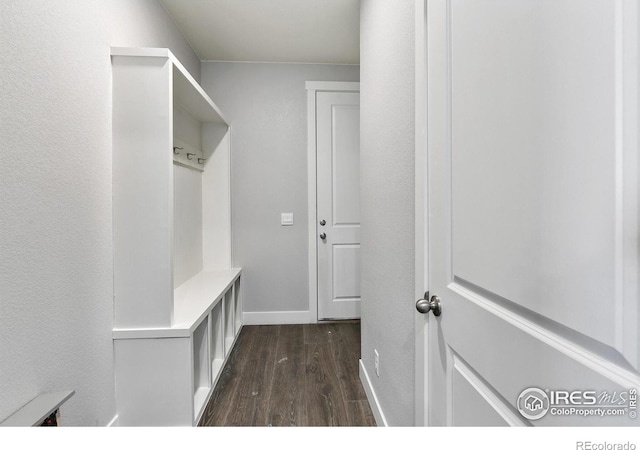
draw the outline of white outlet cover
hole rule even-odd
[[[293,213],[281,213],[281,225],[284,226],[292,226],[294,222]]]

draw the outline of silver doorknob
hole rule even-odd
[[[441,302],[438,296],[434,295],[429,299],[429,294],[427,291],[423,299],[419,299],[416,303],[416,307],[417,311],[423,314],[427,314],[432,310],[435,317],[442,315],[442,309]]]
[[[323,219],[318,223],[322,226],[325,226],[326,225],[326,221]]]
[[[321,239],[324,240],[326,239],[326,233],[321,233],[320,236]]]

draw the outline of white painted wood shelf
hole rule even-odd
[[[174,313],[173,326],[166,328],[143,328],[113,329],[113,339],[157,338],[176,337],[189,337],[200,323],[223,298],[224,294],[229,291],[232,286],[239,278],[241,274],[241,269],[236,268],[225,270],[203,271],[194,276],[174,290]]]
[[[63,391],[40,394],[0,424],[0,427],[26,427],[39,426],[46,418],[59,409],[61,405],[74,395],[75,390],[66,390]]]
[[[203,316],[209,313],[212,307],[211,298],[215,298],[214,304],[216,304],[230,288],[240,275],[242,269],[231,269],[226,271],[204,271],[190,279],[175,290],[174,295],[174,321],[178,326],[191,327],[200,322]]]
[[[241,268],[231,268],[230,177],[230,128],[220,109],[168,49],[118,48],[111,49],[113,77],[113,206],[114,228],[114,326],[113,330],[118,426],[194,426],[198,423],[242,326]]]
[[[175,103],[191,113],[194,117],[202,122],[206,122],[221,123],[227,126],[227,121],[218,107],[175,56],[167,48],[145,48],[111,47],[111,57],[118,56],[150,58],[163,58],[167,60],[172,64],[173,70],[173,98]]]

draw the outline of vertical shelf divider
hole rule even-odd
[[[224,296],[225,320],[225,355],[228,356],[230,352],[234,342],[235,337],[234,328],[234,308],[232,294],[232,289],[229,289]]]

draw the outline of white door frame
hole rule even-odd
[[[427,202],[428,198],[427,133],[427,47],[426,0],[417,0],[415,12],[415,249],[415,299],[421,298],[428,289],[428,211]],[[419,314],[414,308],[415,359],[415,426],[425,426],[429,424],[427,395],[428,391],[428,361],[426,349],[428,349],[428,337],[427,328],[430,315]]]
[[[308,241],[309,257],[308,261],[309,277],[309,322],[314,323],[318,321],[318,300],[317,289],[318,285],[317,274],[317,195],[316,126],[316,100],[318,92],[360,92],[360,82],[306,81],[307,97],[307,134],[308,138],[307,151],[308,183]]]

